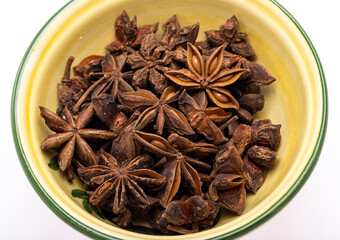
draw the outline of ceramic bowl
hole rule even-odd
[[[70,2],[57,12],[39,32],[29,47],[19,68],[14,87],[12,105],[12,114],[13,134],[19,158],[26,174],[31,183],[44,202],[64,221],[85,234],[98,239],[183,239],[232,238],[244,234],[265,221],[282,208],[300,189],[314,168],[320,153],[325,133],[327,113],[327,101],[325,80],[320,62],[316,52],[308,37],[296,20],[280,5],[276,1],[250,0],[215,0],[211,1],[197,0],[182,1],[178,0],[165,1],[161,0],[103,0],[97,1],[79,0]],[[118,227],[113,224],[85,211],[79,199],[71,197],[71,189],[82,188],[81,182],[76,180],[72,183],[68,182],[59,171],[54,171],[48,167],[48,162],[54,153],[40,150],[40,143],[50,133],[39,114],[39,105],[55,110],[58,105],[56,86],[63,74],[66,59],[71,55],[76,57],[76,63],[88,55],[105,53],[104,47],[114,39],[114,19],[125,9],[131,16],[138,15],[138,25],[156,22],[163,23],[176,13],[182,26],[200,22],[200,34],[198,40],[203,40],[205,30],[215,29],[234,14],[238,17],[240,30],[249,33],[248,39],[257,53],[257,61],[267,67],[277,81],[270,86],[261,88],[266,100],[265,108],[254,117],[259,118],[270,118],[273,122],[282,124],[282,142],[279,149],[279,164],[269,172],[266,181],[256,194],[248,194],[244,212],[240,217],[223,212],[220,222],[211,229],[188,235],[172,236],[158,236],[136,233]],[[160,28],[158,37],[162,32]]]

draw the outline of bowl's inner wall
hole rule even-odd
[[[253,219],[267,209],[283,195],[295,180],[307,162],[312,151],[319,127],[320,101],[318,79],[315,79],[315,72],[309,65],[310,53],[304,53],[306,46],[294,35],[297,31],[292,23],[285,23],[274,15],[283,14],[281,11],[274,13],[268,10],[276,6],[262,6],[256,1],[211,1],[208,5],[206,1],[158,1],[154,0],[134,1],[100,1],[93,3],[84,1],[76,10],[76,3],[70,6],[51,27],[39,43],[43,48],[36,47],[33,51],[34,60],[30,60],[23,79],[26,85],[19,90],[23,93],[18,101],[23,103],[20,113],[23,120],[20,126],[24,132],[21,137],[27,144],[25,150],[32,168],[44,187],[51,196],[55,198],[58,204],[85,219],[87,224],[97,224],[107,231],[111,230],[125,232],[116,228],[110,223],[106,224],[84,211],[80,199],[74,199],[71,195],[71,189],[82,188],[80,181],[76,180],[70,184],[60,172],[51,170],[47,165],[50,158],[56,153],[40,150],[40,143],[50,132],[39,115],[38,106],[44,106],[55,111],[58,106],[56,91],[56,85],[61,79],[67,58],[71,55],[76,57],[74,66],[85,57],[92,54],[105,55],[104,46],[114,40],[114,19],[125,9],[131,17],[137,15],[137,25],[149,24],[159,21],[160,25],[156,36],[160,37],[162,33],[161,25],[175,13],[182,26],[189,25],[199,22],[200,26],[199,40],[205,40],[204,30],[216,29],[235,13],[239,20],[239,30],[249,33],[248,40],[257,52],[257,61],[267,67],[278,80],[268,87],[262,87],[262,92],[265,96],[265,108],[260,113],[256,114],[256,118],[270,118],[274,124],[282,124],[282,140],[279,150],[279,162],[277,166],[268,172],[267,180],[257,194],[248,194],[246,204],[243,215],[239,217],[225,212],[215,228],[227,232],[222,228],[234,229]],[[309,139],[311,147],[305,144]]]

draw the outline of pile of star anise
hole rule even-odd
[[[76,173],[84,184],[90,203],[102,212],[111,214],[110,220],[123,227],[128,227],[137,215],[149,220],[153,228],[165,234],[187,234],[211,227],[222,207],[240,216],[245,204],[247,190],[254,193],[260,188],[266,177],[266,170],[275,165],[280,141],[280,125],[273,125],[269,119],[253,120],[253,115],[264,107],[264,97],[260,92],[260,86],[272,83],[275,79],[264,67],[254,62],[255,56],[254,50],[246,40],[247,34],[237,31],[238,21],[234,15],[218,30],[205,31],[206,41],[196,42],[200,24],[181,27],[175,15],[162,25],[163,33],[160,42],[155,36],[159,23],[137,26],[136,16],[131,21],[124,10],[115,22],[116,40],[106,46],[106,56],[92,55],[85,58],[75,67],[71,78],[72,56],[68,59],[64,75],[57,89],[61,107],[55,113],[41,106],[41,115],[50,129],[56,133],[47,137],[41,144],[42,149],[58,148],[58,160],[59,168],[70,182]]]

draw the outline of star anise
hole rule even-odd
[[[267,167],[272,167],[276,165],[277,158],[278,156],[277,152],[272,150],[269,148],[264,146],[260,146],[254,145],[248,149],[247,153],[250,158],[251,159],[258,164]]]
[[[243,159],[243,166],[246,183],[245,181],[245,187],[249,190],[254,193],[256,193],[258,189],[262,186],[265,180],[267,175],[267,171],[266,168],[256,163],[249,158],[248,154],[247,153]]]
[[[134,117],[132,117],[116,131],[117,133],[117,137],[112,141],[111,150],[111,154],[113,154],[118,161],[122,161],[125,159],[132,159],[139,155],[140,151],[140,148],[138,144],[135,139],[135,133],[136,129],[137,121],[132,121]]]
[[[242,69],[226,69],[220,70],[223,62],[223,46],[218,47],[206,61],[196,47],[189,43],[188,44],[188,58],[187,56],[188,69],[186,69],[167,71],[165,74],[170,80],[184,88],[189,89],[202,89],[207,93],[209,98],[218,106],[222,108],[239,108],[239,105],[237,101],[225,87],[236,82],[248,70]]]
[[[211,30],[205,32],[207,40],[211,46],[219,46],[223,44],[227,44],[228,49],[237,54],[246,57],[254,57],[255,53],[251,45],[243,38],[247,37],[247,34],[242,32],[237,32],[238,26],[238,22],[237,17],[233,15],[230,19],[227,20],[225,24],[220,26],[220,30]]]
[[[167,160],[164,164],[162,172],[161,170],[161,175],[165,176],[167,180],[164,189],[160,193],[160,203],[164,208],[168,205],[175,196],[178,191],[180,186],[184,186],[187,191],[195,195],[200,195],[202,194],[200,177],[198,171],[206,171],[210,169],[210,165],[202,161],[184,155],[178,150],[171,146],[169,142],[165,139],[158,135],[154,134],[145,133],[139,132],[137,137],[137,141],[147,150],[151,152],[161,156],[165,156]],[[206,152],[202,147],[202,153]],[[195,151],[199,151],[198,149]]]
[[[269,119],[259,119],[254,121],[251,126],[242,124],[238,125],[234,133],[232,138],[228,143],[229,146],[234,146],[238,151],[241,156],[245,153],[243,160],[243,165],[245,180],[245,187],[254,193],[262,186],[266,178],[267,172],[266,167],[271,167],[275,165],[277,160],[277,153],[274,151],[280,143],[281,136],[280,135],[280,125],[273,125]]]
[[[76,76],[84,77],[86,78],[92,73],[100,72],[102,68],[101,65],[101,63],[104,58],[103,56],[99,55],[90,55],[82,60],[78,65],[73,68],[75,77]]]
[[[126,47],[139,47],[142,41],[147,34],[154,33],[158,30],[158,22],[154,24],[146,25],[137,28],[137,20],[136,16],[130,21],[129,17],[125,10],[116,18],[115,25],[115,30],[117,39],[105,47],[109,51],[113,53],[120,51],[124,51]]]
[[[244,173],[243,166],[243,162],[241,157],[236,148],[232,145],[227,145],[225,149],[224,149],[216,155],[215,161],[213,169],[210,176],[214,179],[209,188],[208,194],[211,200],[221,203],[223,207],[239,215],[242,213],[245,202],[246,196]]]
[[[84,139],[99,140],[108,140],[114,138],[114,133],[109,131],[94,129],[88,129],[84,127],[90,122],[94,112],[92,104],[89,104],[88,108],[79,113],[76,122],[67,107],[65,107],[62,114],[65,120],[46,108],[40,106],[41,115],[44,119],[47,126],[56,133],[47,137],[41,144],[41,149],[48,149],[62,146],[58,155],[59,168],[63,171],[67,171],[71,164],[75,152],[79,160],[86,165],[89,166],[93,165],[97,163],[97,159],[92,149]]]
[[[231,113],[227,112],[221,108],[217,107],[211,107],[207,108],[208,103],[206,95],[203,91],[199,91],[191,96],[184,90],[181,95],[179,99],[179,106],[189,120],[191,126],[199,133],[203,134],[207,140],[211,141],[215,144],[220,144],[225,142],[228,140],[214,122],[214,120],[219,122],[224,121],[231,117]]]
[[[191,129],[190,125],[185,117],[181,112],[174,108],[168,105],[178,100],[180,92],[175,86],[170,86],[165,89],[162,94],[160,98],[156,96],[151,92],[143,89],[139,89],[135,92],[127,92],[119,94],[119,99],[122,105],[128,108],[133,111],[140,110],[142,113],[139,118],[139,125],[143,128],[155,120],[155,127],[157,130],[157,134],[163,134],[163,128],[166,127],[169,132],[173,132],[177,133],[181,135],[192,135],[196,133]]]
[[[181,46],[185,47],[187,42],[188,43],[194,44],[195,41],[197,37],[199,29],[199,23],[198,23],[188,26],[181,28],[176,15],[175,15],[169,19],[166,23],[164,23],[162,27],[163,31],[162,39],[161,41],[163,45],[168,45],[171,50],[177,47]]]
[[[186,201],[181,200],[173,201],[168,205],[164,211],[160,213],[155,222],[153,226],[156,229],[166,234],[176,233],[185,234],[194,233],[212,226],[217,215],[220,209],[220,205],[219,204],[209,200],[205,200],[200,196],[192,196],[185,200]]]
[[[275,81],[276,79],[269,72],[265,67],[255,62],[250,61],[244,57],[224,51],[224,62],[222,66],[222,68],[241,68],[249,70],[249,74],[245,80],[246,83],[253,86],[259,86],[268,85]]]
[[[117,132],[125,123],[127,121],[127,117],[120,111],[119,110],[112,96],[104,93],[96,97],[93,97],[92,100],[93,106],[96,113],[100,120],[110,128],[113,132]]]
[[[148,155],[141,155],[136,158],[122,162],[117,161],[113,156],[102,150],[99,153],[99,163],[96,165],[78,169],[78,173],[82,181],[91,187],[95,188],[95,190],[88,200],[95,206],[100,206],[107,203],[107,201],[112,201],[112,211],[116,214],[125,213],[129,205],[135,207],[144,209],[151,206],[152,202],[145,192],[145,189],[149,190],[152,189],[161,189],[165,183],[165,177],[147,168],[152,160]],[[120,225],[126,226],[128,223],[119,221]]]
[[[281,139],[280,128],[281,130],[281,125],[273,125],[270,119],[258,119],[253,122],[253,123],[251,127],[252,143],[254,145],[259,145],[266,146],[273,150],[277,150],[278,146],[280,145]]]
[[[134,87],[145,88],[151,87],[157,94],[161,94],[167,86],[167,80],[163,74],[163,73],[169,69],[166,67],[171,61],[171,55],[169,50],[167,46],[162,46],[160,42],[157,41],[154,34],[147,34],[141,43],[140,51],[135,51],[127,57],[127,62],[131,67],[133,69],[138,69],[134,74],[132,83]]]
[[[191,154],[202,159],[207,157],[218,152],[218,148],[213,144],[211,144],[204,142],[197,142],[195,143],[184,137],[180,136],[176,133],[172,133],[168,138],[169,143],[175,148],[179,150],[181,153],[186,154]]]
[[[104,56],[106,57],[101,61],[102,71],[90,74],[90,76],[100,76],[100,79],[98,80],[87,89],[75,105],[74,106],[72,111],[76,113],[85,100],[91,95],[94,97],[98,96],[103,93],[108,92],[113,98],[115,100],[117,96],[118,92],[133,91],[133,88],[124,79],[132,74],[129,72],[123,72],[123,68],[124,68],[127,56],[126,52],[114,57],[108,53]]]

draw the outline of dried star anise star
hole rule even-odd
[[[217,107],[211,107],[207,108],[208,103],[206,95],[203,91],[199,91],[191,96],[184,90],[181,95],[179,99],[179,106],[189,120],[191,126],[199,133],[203,134],[206,139],[212,142],[217,145],[225,142],[228,140],[224,135],[222,131],[218,128],[214,122],[214,120],[218,122],[225,121],[231,117],[231,113],[225,111],[221,108]]]
[[[162,41],[161,39],[162,44],[167,46],[171,49],[182,46],[182,47],[186,47],[186,43],[190,42],[188,43],[194,44],[195,41],[197,37],[199,29],[199,23],[198,23],[188,26],[181,28],[176,15],[172,17],[162,26],[163,30]]]
[[[205,200],[200,196],[193,196],[183,201],[181,200],[173,201],[168,205],[164,211],[160,213],[156,220],[154,224],[154,228],[166,234],[176,233],[185,234],[194,233],[212,226],[217,215],[220,209],[220,205],[217,203],[209,200]]]
[[[130,84],[125,81],[124,78],[129,78],[132,72],[123,72],[123,68],[124,68],[127,56],[127,53],[123,53],[119,55],[114,57],[109,53],[107,53],[101,62],[101,71],[89,74],[89,77],[100,77],[100,79],[98,80],[87,89],[75,105],[74,106],[72,111],[76,113],[80,107],[89,96],[96,97],[103,93],[108,92],[113,98],[115,100],[117,96],[118,92],[133,91],[133,89]]]
[[[147,34],[154,33],[158,30],[158,23],[147,25],[142,26],[137,28],[137,20],[136,16],[130,21],[129,17],[125,10],[118,16],[115,22],[115,30],[117,39],[105,47],[109,51],[113,53],[120,51],[124,51],[128,47],[139,47],[142,41]]]
[[[198,171],[206,171],[210,169],[210,165],[209,164],[187,156],[182,154],[180,151],[171,146],[169,142],[165,139],[158,135],[154,134],[145,133],[139,132],[137,139],[142,146],[147,150],[158,155],[166,157],[167,161],[165,162],[162,170],[161,175],[165,176],[167,180],[164,189],[161,191],[159,196],[160,200],[160,204],[164,207],[168,205],[175,196],[179,189],[181,185],[185,186],[186,190],[195,195],[202,195],[201,182],[200,177]],[[204,147],[202,147],[202,153],[205,154],[206,152]],[[200,148],[195,149],[196,153],[200,152]]]
[[[188,69],[175,70],[167,71],[165,74],[170,80],[186,89],[202,89],[206,92],[213,103],[222,108],[239,108],[239,105],[237,101],[225,87],[236,82],[248,70],[242,69],[226,69],[220,70],[223,62],[223,52],[224,46],[221,46],[214,51],[206,62],[203,57],[196,47],[189,43],[188,44],[188,58],[187,56]]]
[[[135,87],[143,88],[147,88],[150,86],[157,94],[161,94],[167,86],[167,80],[163,74],[164,72],[168,70],[167,66],[171,61],[171,55],[167,46],[162,46],[160,42],[157,41],[154,34],[147,34],[141,43],[140,51],[135,51],[127,57],[127,62],[133,70],[137,69],[138,70],[134,73],[132,85]]]
[[[107,203],[107,201],[112,201],[112,211],[116,214],[124,214],[129,206],[137,207],[144,209],[151,206],[152,202],[143,189],[159,189],[163,187],[165,183],[165,177],[147,168],[151,159],[148,155],[142,155],[130,160],[122,162],[117,161],[113,156],[101,150],[99,153],[99,163],[96,165],[78,169],[78,173],[82,181],[91,187],[95,188],[89,199],[94,206],[100,206]],[[121,221],[116,222],[123,226],[127,226],[130,222]]]
[[[169,132],[175,132],[181,135],[192,135],[196,133],[191,129],[190,125],[185,117],[181,112],[174,108],[168,105],[178,100],[179,95],[180,91],[174,86],[170,86],[165,89],[162,94],[160,98],[156,97],[152,92],[142,89],[138,89],[136,92],[127,92],[119,94],[119,99],[122,105],[134,111],[138,110],[142,112],[139,118],[140,130],[152,122],[155,122],[155,127],[157,130],[157,134],[163,134],[163,129],[165,125]]]
[[[89,166],[93,165],[97,163],[97,159],[92,149],[84,139],[101,140],[108,140],[114,138],[114,133],[109,131],[94,129],[89,129],[83,128],[90,122],[94,112],[92,104],[90,104],[88,108],[79,113],[76,122],[67,107],[65,107],[62,113],[66,120],[65,120],[46,108],[40,106],[41,115],[44,119],[46,124],[51,130],[57,133],[47,137],[41,144],[41,149],[48,149],[62,146],[58,155],[59,168],[63,171],[67,171],[71,164],[74,154],[75,153],[80,161],[86,165]]]
[[[235,15],[231,17],[231,18],[227,20],[225,24],[220,26],[220,30],[211,30],[205,32],[208,43],[212,46],[219,46],[223,44],[227,44],[228,49],[235,53],[244,57],[254,57],[255,53],[253,49],[249,43],[243,39],[248,35],[245,33],[237,32],[238,26],[238,21]]]

